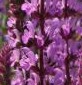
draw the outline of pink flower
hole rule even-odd
[[[77,11],[82,13],[82,1],[80,0],[68,0],[68,4],[70,8],[72,8]]]
[[[15,63],[18,62],[19,62],[20,54],[20,53],[19,49],[14,49],[10,58],[11,66],[11,67],[14,66]]]
[[[30,21],[28,21],[26,25],[27,27],[27,29],[24,29],[24,33],[22,37],[22,40],[24,44],[28,43],[28,41],[30,38],[34,38],[34,34],[35,30],[34,32],[34,26],[32,22]]]
[[[25,81],[24,83],[24,78],[22,72],[18,70],[15,70],[15,74],[12,78],[11,83],[11,85],[24,85]]]
[[[7,22],[8,27],[13,27],[16,23],[16,18],[14,17],[10,17]]]
[[[24,47],[22,48],[21,49],[22,53],[25,53],[21,55],[23,56],[22,57],[20,61],[20,67],[26,70],[29,70],[31,66],[34,66],[37,60],[35,55],[29,48],[25,47]]]
[[[22,3],[21,9],[25,11],[27,14],[28,15],[29,15],[38,9],[36,8],[37,6],[37,4],[35,3],[31,3],[27,2],[23,4]],[[35,1],[36,1],[37,0],[35,0]],[[33,2],[34,2],[34,1],[33,0]]]

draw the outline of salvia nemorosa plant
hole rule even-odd
[[[8,15],[9,17],[7,23],[7,33],[5,36],[7,43],[3,48],[1,52],[1,61],[0,59],[1,65],[5,67],[4,68],[0,68],[1,76],[0,80],[1,80],[3,84],[1,85],[82,85],[82,66],[81,68],[82,62],[82,58],[81,60],[82,54],[82,0],[9,0],[9,6]]]

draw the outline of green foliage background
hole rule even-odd
[[[6,26],[7,16],[6,10],[7,12],[8,5],[6,0],[2,0],[2,2],[0,2],[0,10],[1,8],[0,15],[0,49],[2,47],[4,42],[6,42],[4,40],[4,36],[6,32],[6,28],[7,30]]]

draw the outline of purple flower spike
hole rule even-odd
[[[9,0],[9,15],[7,23],[7,33],[5,36],[9,46],[10,46],[11,49],[8,55],[3,50],[0,55],[1,56],[0,63],[1,63],[0,67],[1,77],[1,82],[3,78],[3,81],[5,81],[0,84],[5,85],[82,85],[82,78],[81,74],[82,68],[81,70],[82,60],[82,12],[82,1],[80,0]],[[9,57],[4,59],[4,54]],[[4,69],[4,65],[5,67],[7,69]]]

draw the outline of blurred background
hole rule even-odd
[[[4,41],[5,41],[4,36],[6,32],[6,28],[7,30],[6,26],[7,16],[7,11],[8,7],[7,0],[0,0],[0,49],[3,45]]]

